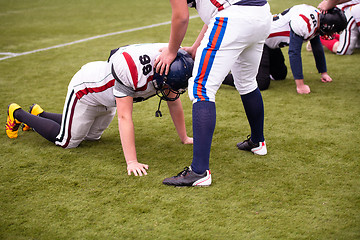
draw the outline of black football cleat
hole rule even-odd
[[[198,174],[192,171],[191,167],[185,167],[183,171],[182,171],[176,176],[171,177],[163,180],[163,184],[167,185],[180,187],[187,186],[210,186],[211,184],[211,174],[210,170],[206,170],[203,174]]]
[[[237,143],[237,146],[239,150],[251,151],[253,153],[259,155],[266,155],[267,153],[267,151],[266,142],[253,143],[250,137],[250,135],[248,135],[247,140]]]

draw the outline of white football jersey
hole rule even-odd
[[[113,92],[116,97],[120,97],[129,96],[133,97],[135,102],[144,100],[157,94],[152,82],[154,72],[153,65],[156,58],[160,53],[159,49],[167,46],[167,43],[147,43],[145,44],[138,44],[122,47],[110,57],[109,62],[111,66],[113,75],[117,81],[115,83],[114,92]]]
[[[319,19],[320,11],[314,7],[306,4],[296,5],[290,8],[279,14],[273,16],[270,34],[265,43],[269,47],[273,49],[283,47],[289,45],[290,37],[290,29],[296,34],[301,37],[306,41],[311,39],[315,37],[318,33],[319,25]]]
[[[68,87],[70,91],[73,90],[76,97],[84,103],[91,106],[98,106],[115,107],[115,98],[113,94],[113,87],[115,82],[114,78],[111,73],[110,69],[110,65],[105,61],[97,61],[85,64],[73,77]]]
[[[345,10],[347,8],[360,3],[360,0],[352,0],[345,3],[341,4],[339,4],[336,6],[342,10]]]
[[[73,77],[69,85],[69,89],[73,90],[76,97],[84,103],[91,106],[97,106],[116,107],[115,97],[121,97],[130,96],[134,98],[134,102],[141,101],[155,95],[156,91],[153,84],[153,64],[156,57],[160,54],[159,49],[166,46],[166,43],[152,43],[148,44],[141,44],[131,45],[119,48],[109,59],[109,61],[98,61],[85,64]]]

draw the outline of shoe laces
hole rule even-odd
[[[186,176],[187,174],[187,173],[191,172],[191,169],[189,167],[185,167],[183,171],[179,172],[177,176],[176,177],[182,176]]]
[[[259,145],[259,143],[254,143],[251,139],[251,135],[248,135],[246,140],[243,142],[247,142],[249,146],[254,147],[258,147]]]

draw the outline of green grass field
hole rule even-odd
[[[207,188],[175,188],[162,185],[162,180],[177,173],[192,162],[192,147],[180,143],[165,103],[162,108],[163,118],[154,118],[158,102],[157,97],[134,105],[134,118],[138,159],[150,166],[147,177],[128,176],[115,119],[98,142],[86,142],[76,149],[65,150],[55,146],[34,132],[19,132],[18,139],[9,139],[5,133],[6,111],[9,103],[16,102],[25,108],[36,102],[47,111],[61,113],[69,81],[75,72],[87,62],[107,59],[110,50],[126,44],[168,41],[170,24],[101,38],[62,47],[6,59],[0,61],[0,118],[3,124],[0,142],[0,239],[216,239],[360,239],[360,175],[359,158],[360,80],[359,76],[360,50],[349,56],[336,56],[325,49],[329,73],[334,82],[326,84],[322,83],[315,67],[313,56],[303,48],[303,64],[305,79],[312,91],[309,95],[297,95],[290,68],[287,80],[272,82],[269,89],[262,92],[265,106],[265,133],[269,154],[263,157],[237,150],[236,143],[245,139],[250,132],[239,94],[232,87],[222,86],[217,95],[217,123],[213,140],[210,165],[213,176],[213,185]],[[63,1],[57,0],[12,1],[0,0],[0,53],[21,53],[50,47],[99,35],[127,30],[169,21],[171,17],[169,1],[149,0],[128,1],[94,0]],[[295,4],[306,3],[316,6],[320,1],[302,1],[270,0],[272,13],[278,13]],[[183,46],[191,45],[203,25],[200,18],[193,18],[190,23]],[[191,103],[185,93],[182,97],[188,133],[192,135]]]

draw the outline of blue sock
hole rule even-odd
[[[251,139],[254,143],[263,142],[264,140],[263,127],[264,129],[264,109],[262,97],[262,96],[258,87],[257,89],[252,92],[249,93],[241,96],[246,115],[247,115],[248,121],[250,125],[251,131]]]
[[[201,174],[209,169],[209,161],[212,139],[215,127],[216,121],[216,108],[214,102],[205,101],[201,101],[193,104],[192,114],[193,126],[193,136],[194,140],[193,149],[193,160],[191,166],[192,170],[196,173]]]

